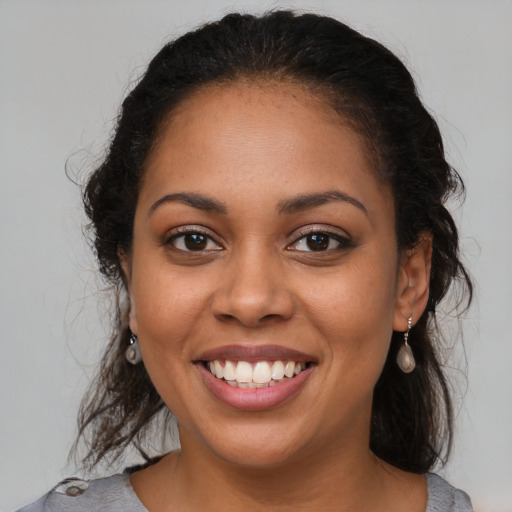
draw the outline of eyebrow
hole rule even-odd
[[[162,205],[167,203],[178,202],[208,212],[222,214],[227,214],[227,208],[223,203],[198,193],[182,192],[180,193],[168,194],[157,200],[148,210],[148,216],[149,216]]]
[[[351,204],[361,210],[368,216],[368,212],[365,206],[358,200],[351,196],[336,190],[331,190],[324,192],[300,195],[280,202],[277,209],[280,214],[293,214],[312,209],[334,201],[338,201]],[[162,205],[167,203],[178,202],[208,212],[220,214],[227,214],[227,208],[225,204],[217,200],[211,198],[199,193],[183,192],[180,193],[168,194],[157,200],[148,210],[148,217]]]
[[[368,211],[364,205],[360,201],[353,197],[337,190],[331,190],[326,192],[307,194],[298,196],[297,197],[285,200],[279,203],[278,210],[281,213],[291,214],[309,210],[319,206],[321,206],[330,202],[337,201],[348,203],[358,208],[368,216]]]

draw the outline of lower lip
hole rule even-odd
[[[256,411],[277,407],[290,399],[298,393],[304,385],[314,369],[315,365],[311,365],[299,374],[271,387],[250,389],[234,387],[228,384],[223,380],[217,378],[201,364],[196,364],[201,376],[206,386],[210,391],[214,395],[222,402],[236,409]]]

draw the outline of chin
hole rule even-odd
[[[245,418],[240,421],[225,425],[218,430],[210,430],[206,432],[195,432],[196,441],[192,441],[197,447],[197,436],[202,437],[202,446],[207,448],[210,453],[229,464],[250,469],[266,469],[285,465],[292,461],[298,460],[304,451],[304,441],[307,436],[304,426],[276,425],[274,421],[270,422],[264,421],[253,421]],[[188,435],[180,429],[180,437],[182,437],[182,449],[186,450]]]
[[[286,465],[298,458],[297,447],[288,446],[284,446],[283,443],[276,440],[274,443],[230,443],[230,446],[220,447],[216,453],[220,457],[227,462],[233,465],[247,469],[260,470],[266,470]]]

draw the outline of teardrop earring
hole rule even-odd
[[[400,369],[405,373],[411,373],[415,369],[416,365],[414,356],[411,348],[408,344],[408,339],[410,330],[412,326],[412,315],[408,320],[408,325],[407,330],[404,334],[404,342],[398,352],[396,361]]]
[[[126,349],[125,356],[126,359],[130,364],[135,365],[141,362],[142,360],[137,337],[135,334],[131,333],[128,348]]]

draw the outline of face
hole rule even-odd
[[[368,450],[370,415],[373,389],[384,364],[399,302],[400,268],[396,244],[392,195],[374,173],[362,138],[314,96],[296,86],[282,84],[263,86],[236,84],[225,88],[207,87],[184,102],[163,128],[148,161],[135,214],[133,250],[124,262],[131,300],[130,327],[138,336],[144,363],[158,392],[178,419],[183,450],[194,450],[238,464],[265,467],[305,457],[336,455],[340,449]]]

